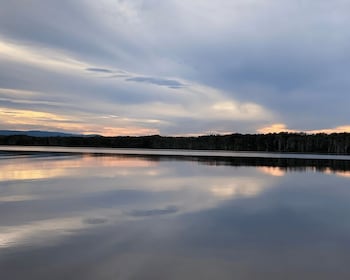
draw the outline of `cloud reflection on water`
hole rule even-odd
[[[324,173],[327,174],[334,175],[347,178],[350,178],[350,171],[344,171],[346,170],[340,171],[342,170],[338,171],[335,171],[328,168],[326,169],[325,169]]]
[[[84,169],[88,171],[97,170],[104,171],[103,168],[110,168],[106,171],[111,171],[112,168],[126,168],[124,169],[156,166],[156,162],[143,160],[139,158],[120,156],[116,158],[112,156],[108,157],[95,157],[88,155],[83,155],[78,157],[76,156],[53,156],[35,158],[31,157],[21,157],[19,161],[18,157],[13,159],[0,160],[0,169],[1,167],[0,178],[1,181],[21,180],[29,180],[55,178],[69,176],[79,175]]]
[[[241,279],[253,279],[258,274],[268,279],[280,279],[281,275],[301,276],[307,267],[311,279],[329,279],[330,274],[343,276],[347,273],[341,263],[333,260],[346,260],[349,256],[346,245],[350,228],[346,222],[349,206],[350,191],[347,185],[347,178],[327,175],[335,173],[347,174],[346,170],[312,166],[282,167],[272,162],[270,166],[240,166],[235,162],[198,161],[194,158],[181,158],[74,155],[51,157],[26,157],[0,160],[1,167],[28,170],[54,168],[64,171],[58,176],[34,179],[30,177],[0,181],[0,269],[6,279],[14,275],[19,279],[30,274],[29,279],[40,279],[44,274],[46,279],[62,279],[62,275],[75,279],[114,279],[120,277],[139,279],[167,279],[171,275],[183,279],[209,279],[215,276],[221,279],[231,279],[234,275]],[[46,266],[38,271],[44,261]]]
[[[279,167],[270,167],[264,166],[262,167],[258,167],[258,171],[259,170],[264,173],[268,174],[272,176],[281,177],[285,175],[286,171]]]
[[[129,220],[133,218],[144,219],[148,217],[162,215],[180,215],[186,213],[200,211],[218,206],[225,199],[257,196],[272,185],[270,181],[258,172],[249,171],[249,176],[241,175],[239,169],[232,173],[231,167],[223,166],[218,169],[203,165],[193,165],[192,161],[184,162],[176,161],[160,162],[155,158],[149,158],[121,156],[99,156],[87,155],[65,156],[50,156],[44,157],[26,157],[9,159],[0,161],[1,171],[0,182],[7,182],[0,191],[0,221],[2,220],[0,240],[2,247],[20,246],[24,244],[35,245],[58,242],[64,236],[89,227],[99,227],[101,223],[83,223],[92,219],[88,217],[100,214],[98,219],[109,221],[113,223]],[[26,211],[26,215],[18,216],[21,211]]]

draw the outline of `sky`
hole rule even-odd
[[[0,129],[21,130],[42,130],[105,135],[195,135],[206,134],[290,132],[350,132],[350,51],[350,2],[346,0],[193,0],[189,1],[181,0],[0,0]]]

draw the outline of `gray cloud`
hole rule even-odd
[[[126,79],[128,81],[138,82],[143,83],[147,83],[162,86],[166,86],[170,88],[176,89],[181,88],[186,86],[180,82],[175,80],[158,78],[150,77],[134,77]]]
[[[126,78],[131,77],[129,75],[125,74],[115,74],[108,77],[109,78]]]
[[[94,72],[103,73],[113,73],[113,71],[108,69],[100,68],[86,68],[86,71]]]
[[[107,222],[108,220],[105,218],[95,218],[91,217],[93,218],[88,218],[83,220],[84,223],[92,225],[103,224]]]
[[[159,209],[141,210],[135,210],[130,213],[131,216],[137,217],[141,217],[154,216],[172,214],[177,212],[180,210],[175,206],[170,206],[163,209]]]

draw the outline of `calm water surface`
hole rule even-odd
[[[35,153],[2,152],[0,156],[0,271],[1,279],[109,279],[271,279],[350,279],[350,170],[346,161],[296,161],[290,162],[216,158],[147,156]]]

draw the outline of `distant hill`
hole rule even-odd
[[[34,130],[30,131],[26,131],[8,130],[0,130],[0,136],[22,135],[24,135],[34,137],[94,137],[99,135],[88,135],[76,134],[59,132],[43,131]]]

